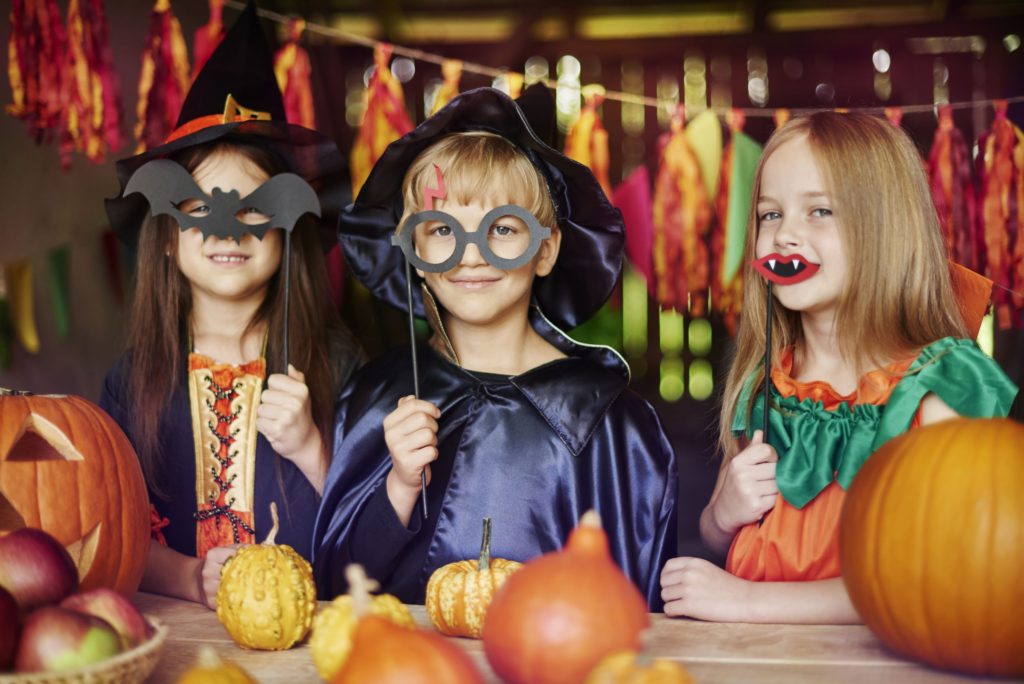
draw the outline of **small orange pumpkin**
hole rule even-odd
[[[448,635],[479,638],[483,629],[484,619],[494,594],[510,575],[521,568],[522,564],[516,561],[498,558],[492,559],[490,553],[491,519],[486,517],[483,521],[483,534],[479,559],[475,561],[466,560],[448,564],[434,571],[427,583],[425,605],[430,622],[441,632]]]
[[[842,575],[852,603],[868,627],[893,651],[938,667],[984,676],[1024,676],[1024,535],[1024,426],[1007,419],[973,419],[959,418],[916,429],[889,441],[868,459],[850,487],[842,511],[840,545]]]
[[[150,538],[148,497],[143,477],[134,449],[116,422],[96,405],[78,396],[37,395],[0,389],[0,534],[26,527],[43,529],[66,547],[78,567],[81,591],[107,586],[130,596],[137,590],[145,568]]]
[[[529,562],[507,580],[492,602],[484,626],[483,638],[486,655],[493,669],[503,680],[512,684],[558,684],[581,682],[602,658],[619,650],[639,650],[641,633],[650,623],[646,603],[639,591],[615,564],[610,555],[608,541],[597,513],[589,510],[571,534],[563,550],[546,554]]]
[[[333,684],[362,684],[366,682],[377,684],[483,684],[483,678],[467,655],[436,633],[398,625],[389,619],[368,613],[371,585],[360,566],[351,564],[346,571],[355,610],[359,617],[350,654],[333,680]]]
[[[665,659],[654,659],[644,653],[637,653],[633,651],[621,651],[604,658],[587,677],[584,684],[695,684],[695,681],[685,669],[676,662]]]

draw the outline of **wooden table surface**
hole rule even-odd
[[[959,677],[922,666],[893,655],[863,626],[820,626],[725,624],[708,623],[685,619],[670,619],[661,614],[653,614],[649,643],[654,656],[680,661],[700,683],[724,682],[796,684],[801,682],[832,683],[908,684],[958,682],[1007,682],[1003,680]],[[286,651],[249,651],[236,646],[220,624],[214,612],[193,603],[140,592],[133,600],[143,612],[157,617],[170,627],[163,654],[149,682],[172,683],[194,660],[201,645],[210,644],[219,654],[239,664],[261,682],[294,684],[319,681],[306,645]],[[478,665],[489,683],[499,681],[487,665],[480,640],[452,638]],[[409,606],[419,625],[428,625],[424,606]]]

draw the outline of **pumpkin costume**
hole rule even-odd
[[[619,278],[624,240],[621,214],[609,204],[592,172],[543,143],[532,126],[531,113],[554,112],[549,93],[530,88],[518,102],[489,87],[463,93],[416,129],[387,148],[354,202],[343,212],[339,234],[352,271],[376,296],[399,309],[407,308],[403,253],[389,242],[404,212],[400,183],[415,157],[447,133],[487,130],[514,143],[546,180],[562,235],[561,251],[550,275],[534,280],[529,325],[565,356],[512,377],[471,372],[427,345],[418,345],[420,398],[439,407],[438,459],[431,464],[427,517],[417,505],[406,528],[387,498],[385,480],[392,465],[381,422],[414,389],[409,348],[399,348],[363,368],[342,394],[335,424],[335,450],[315,531],[314,572],[323,599],[345,591],[344,566],[356,561],[390,593],[408,603],[423,603],[429,575],[442,565],[478,557],[481,518],[493,518],[492,556],[523,562],[561,547],[585,510],[595,508],[601,515],[614,559],[656,611],[661,606],[659,572],[675,551],[677,479],[676,459],[652,406],[627,388],[629,372],[624,360],[610,348],[577,344],[563,332],[589,318],[605,302]],[[423,295],[417,286],[413,302],[416,315],[424,316]]]
[[[918,424],[920,405],[926,394],[934,393],[960,415],[971,417],[1005,417],[1018,390],[993,360],[983,354],[972,340],[943,338],[926,347],[916,357],[864,374],[854,395],[841,396],[829,384],[820,381],[800,382],[792,379],[793,348],[785,349],[772,373],[769,440],[779,456],[776,477],[780,493],[774,506],[759,523],[748,524],[739,531],[730,546],[726,569],[741,578],[758,581],[802,581],[840,577],[838,538],[840,516],[846,491],[861,466],[879,446]],[[738,410],[732,431],[750,437],[763,423],[763,396],[759,391],[748,417]],[[749,382],[738,402],[741,407],[748,405],[751,387]]]

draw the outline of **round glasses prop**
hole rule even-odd
[[[434,273],[450,270],[462,260],[467,245],[474,244],[488,264],[502,270],[514,270],[528,263],[537,253],[543,241],[551,236],[551,229],[541,225],[534,215],[522,207],[509,204],[494,208],[483,217],[477,230],[472,232],[466,231],[454,216],[438,210],[421,211],[410,215],[391,239],[392,245],[400,247],[409,263],[419,270]],[[510,217],[519,221],[504,220]]]

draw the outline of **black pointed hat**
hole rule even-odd
[[[338,214],[351,197],[347,166],[334,141],[317,131],[287,122],[283,100],[273,68],[273,55],[257,15],[255,3],[249,2],[195,79],[184,101],[175,129],[162,145],[117,162],[116,168],[122,194],[129,179],[138,168],[150,160],[169,156],[181,150],[229,136],[244,139],[252,136],[258,144],[265,145],[281,157],[292,172],[302,176],[317,192],[321,205],[320,233],[325,248],[335,243]],[[121,240],[132,247],[137,244],[139,231],[149,209],[145,198],[138,193],[124,198],[120,195],[105,202],[110,225]]]
[[[554,108],[549,93],[528,88],[518,101],[491,87],[465,91],[406,135],[390,144],[376,163],[354,202],[343,210],[339,226],[339,238],[353,274],[377,297],[401,310],[407,309],[403,251],[392,247],[390,240],[403,214],[404,204],[401,187],[406,171],[418,155],[445,135],[466,131],[488,131],[510,140],[524,153],[545,180],[563,237],[558,258],[552,272],[534,283],[534,296],[542,312],[555,324],[566,329],[577,326],[597,312],[610,295],[621,274],[625,230],[620,212],[612,206],[590,169],[549,146],[537,134],[532,125],[553,124]],[[414,315],[425,317],[421,293],[414,287],[413,296]]]

